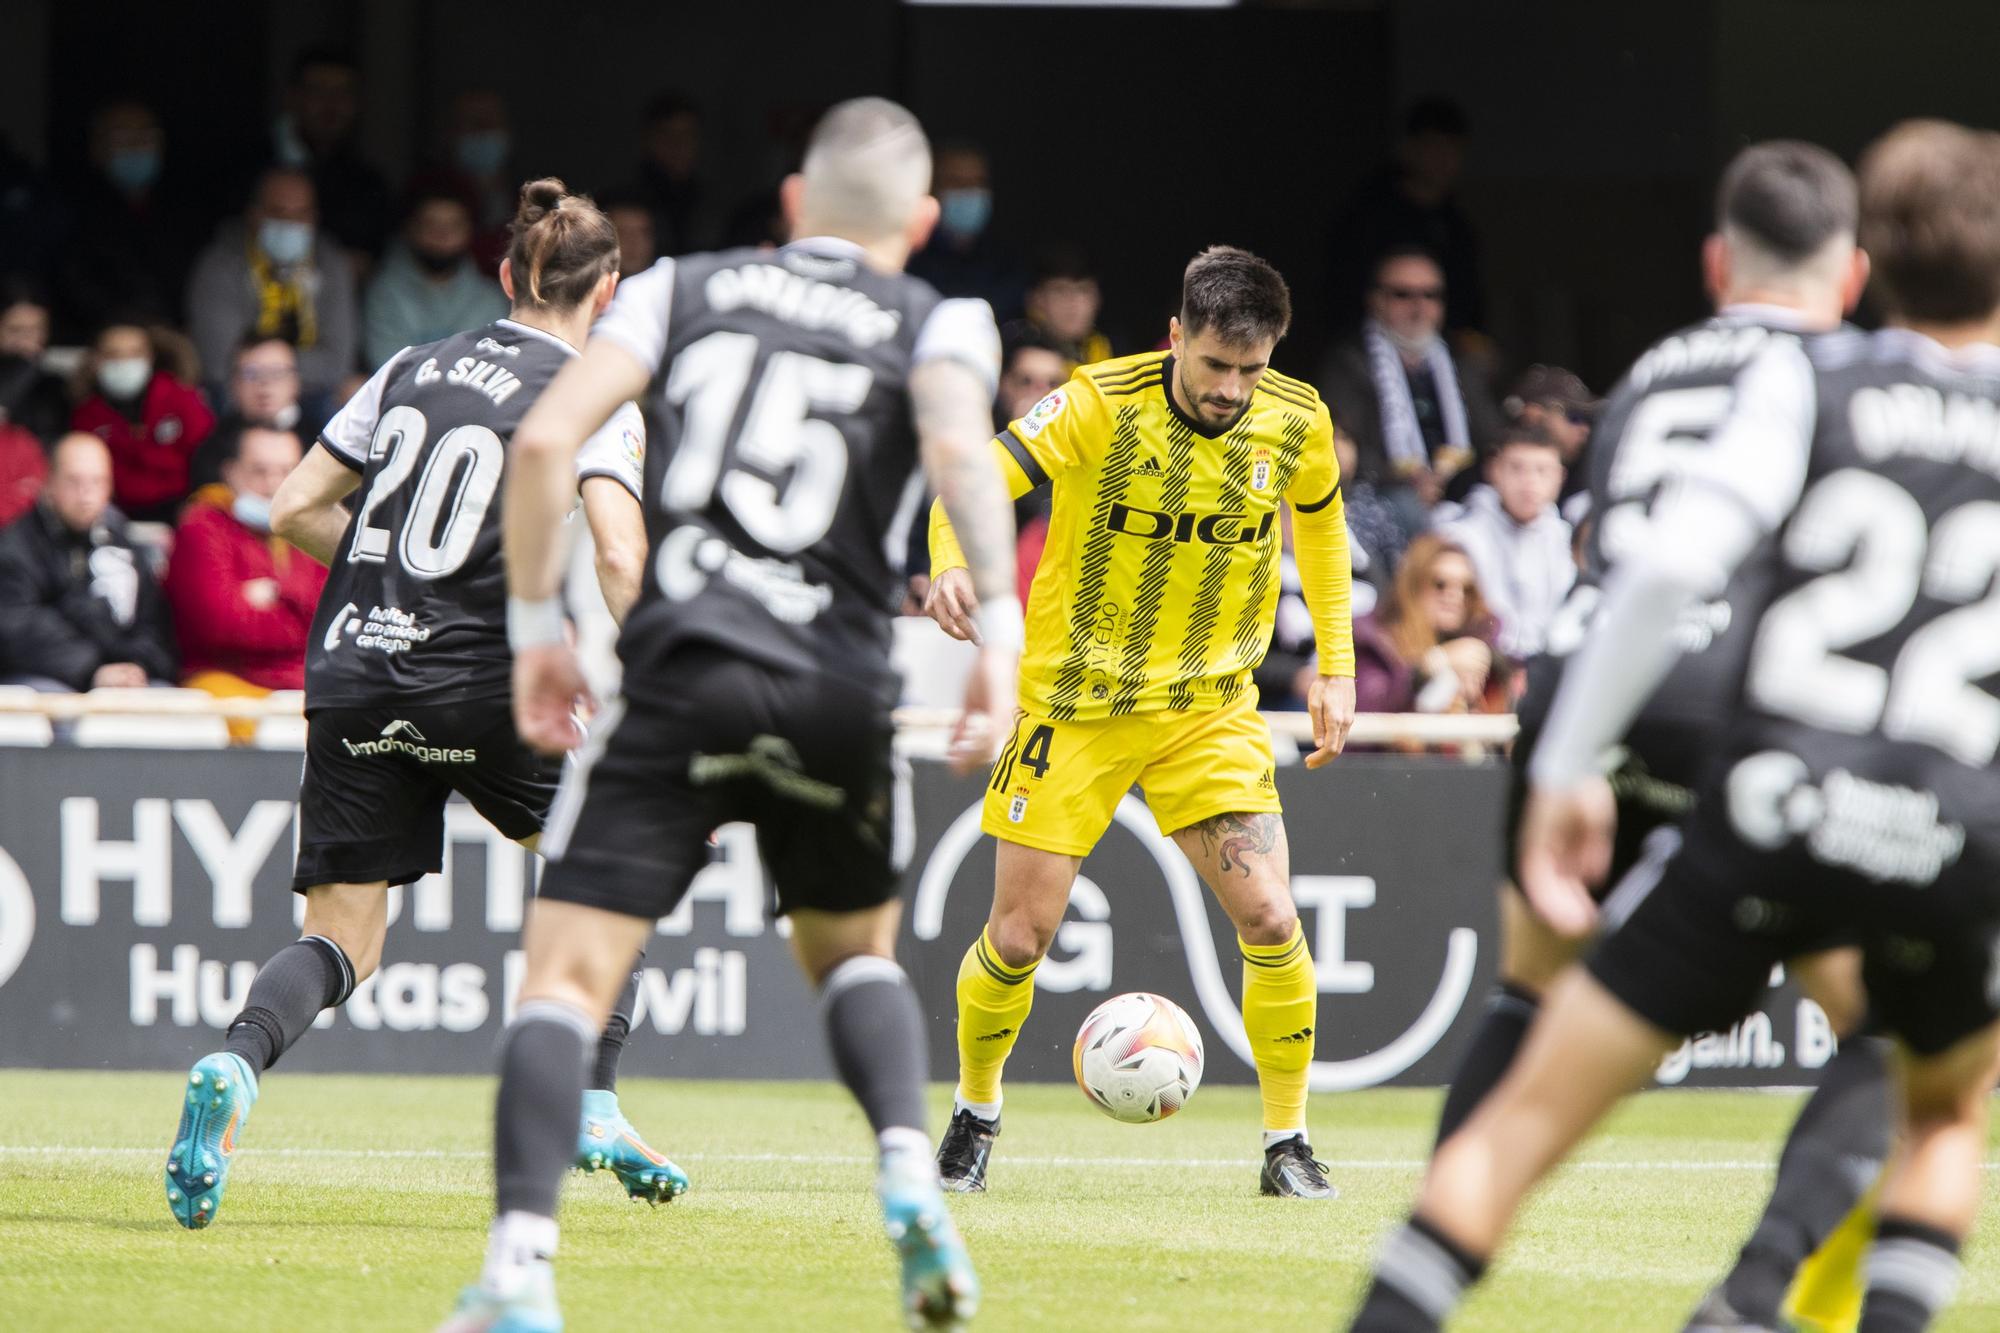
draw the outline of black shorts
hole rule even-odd
[[[1678,773],[1690,768],[1668,743],[1633,738],[1618,766],[1608,777],[1616,800],[1616,825],[1610,871],[1595,893],[1601,901],[1641,861],[1648,843],[1659,830],[1678,824],[1694,806],[1693,791],[1681,782],[1658,776],[1661,769]],[[1505,813],[1504,874],[1518,892],[1519,837],[1529,786],[1528,772],[1545,717],[1544,712],[1523,707],[1520,730],[1512,747]]]
[[[445,804],[455,790],[502,834],[517,841],[540,833],[562,773],[562,762],[537,755],[518,740],[508,699],[503,697],[448,704],[316,709],[310,714],[300,804],[300,842],[293,884],[295,892],[328,883],[408,883],[443,868]]]
[[[913,845],[908,788],[894,754],[890,690],[827,673],[790,671],[752,662],[717,648],[691,645],[649,673],[652,682],[671,681],[672,692],[625,697],[608,706],[564,781],[541,849],[547,859],[539,895],[653,920],[672,912],[707,859],[707,837],[720,824],[741,820],[756,824],[760,856],[775,890],[774,910],[854,911],[893,899]]]
[[[1704,787],[1699,806],[1680,831],[1668,830],[1605,903],[1607,932],[1586,965],[1599,982],[1635,1013],[1669,1033],[1685,1036],[1728,1028],[1756,1006],[1775,964],[1844,942],[1864,950],[1864,978],[1875,1023],[1923,1054],[1936,1054],[2000,1017],[2000,999],[1991,982],[2000,972],[2000,841],[1990,829],[1967,829],[1958,855],[1920,883],[1871,878],[1852,867],[1824,862],[1808,850],[1818,835],[1779,835],[1754,845],[1735,825],[1725,779]]]

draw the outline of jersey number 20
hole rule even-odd
[[[403,404],[384,412],[370,440],[368,462],[386,460],[376,474],[356,518],[347,558],[354,563],[384,563],[393,544],[398,546],[402,564],[415,576],[432,579],[452,575],[467,559],[498,486],[504,464],[504,446],[495,432],[479,424],[460,425],[447,432],[424,459],[429,423],[421,411]],[[406,481],[422,459],[424,467],[411,501],[399,542],[390,527],[373,525],[374,513]]]

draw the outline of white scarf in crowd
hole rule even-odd
[[[1416,413],[1402,356],[1380,322],[1370,317],[1364,324],[1364,338],[1380,409],[1382,435],[1388,459],[1396,471],[1431,467],[1430,458]],[[1470,435],[1462,398],[1448,347],[1441,337],[1434,340],[1425,354],[1443,417],[1445,443],[1470,448]]]

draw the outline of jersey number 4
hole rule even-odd
[[[387,410],[379,420],[367,450],[369,464],[381,462],[356,517],[347,557],[351,563],[383,563],[393,545],[398,547],[402,564],[417,577],[431,579],[452,575],[467,559],[501,479],[505,448],[496,433],[483,425],[460,425],[447,432],[425,458],[429,424],[422,411],[404,404]],[[421,460],[424,466],[398,539],[390,526],[375,526],[376,511],[406,482]]]
[[[1858,735],[1879,727],[1887,738],[1929,745],[1973,767],[1991,764],[2000,750],[2000,699],[1974,684],[2000,670],[2000,502],[1974,501],[1957,506],[1929,525],[1922,507],[1903,487],[1872,472],[1849,468],[1830,474],[1808,492],[1786,529],[1783,546],[1787,560],[1800,569],[1825,572],[1777,600],[1764,614],[1749,675],[1749,692],[1757,704],[1810,724]],[[1907,637],[1890,669],[1840,654],[1892,631],[1908,616],[1920,595],[1958,607],[1932,617]]]
[[[718,495],[745,532],[769,551],[791,554],[824,538],[836,515],[848,468],[848,446],[837,425],[818,414],[850,414],[860,409],[872,386],[873,374],[865,365],[832,362],[788,350],[769,355],[734,438],[733,460],[730,431],[749,385],[760,347],[754,335],[720,330],[696,341],[675,357],[663,392],[668,402],[685,410],[681,438],[663,482],[663,502],[668,511],[700,512]],[[782,490],[773,478],[791,473]]]

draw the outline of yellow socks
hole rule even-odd
[[[1019,969],[1005,965],[984,930],[965,954],[957,979],[959,1071],[958,1101],[991,1118],[983,1108],[992,1107],[997,1115],[1002,1068],[1016,1041],[1033,1002],[1035,963]]]
[[[1256,946],[1237,940],[1243,957],[1242,1014],[1258,1073],[1263,1105],[1263,1126],[1267,1135],[1305,1129],[1308,1076],[1314,1050],[1317,993],[1314,969],[1302,926],[1296,926],[1292,938],[1282,945]]]

